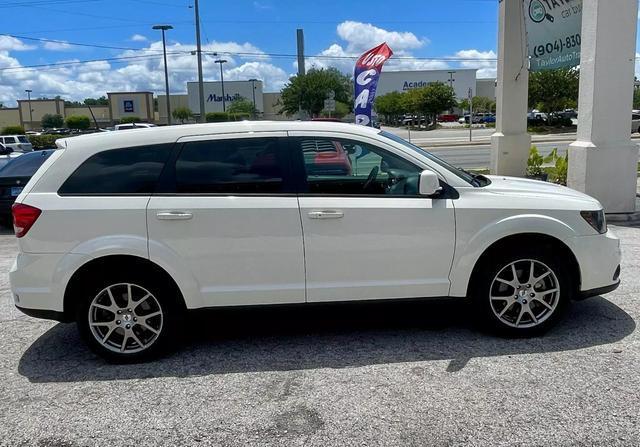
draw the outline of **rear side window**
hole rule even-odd
[[[29,140],[24,136],[19,136],[17,137],[19,142],[22,143],[29,143]]]
[[[193,193],[238,194],[244,193],[255,194],[284,192],[284,177],[286,169],[286,160],[280,147],[279,138],[245,138],[202,141],[185,143],[175,163],[175,192],[184,194]]]
[[[155,145],[109,150],[95,154],[81,164],[62,186],[59,191],[59,195],[105,195],[150,194],[154,192],[157,182],[171,151],[173,144]]]

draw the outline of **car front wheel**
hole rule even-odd
[[[568,303],[572,292],[571,283],[566,268],[548,251],[532,249],[504,256],[490,263],[483,269],[480,279],[475,285],[475,302],[488,325],[499,332],[510,335],[535,335],[543,332],[552,326],[560,318]]]

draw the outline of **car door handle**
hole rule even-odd
[[[334,219],[343,218],[345,214],[341,211],[331,210],[332,211],[327,210],[325,211],[312,211],[308,213],[309,217],[312,219]]]
[[[192,213],[180,211],[167,211],[165,212],[158,212],[156,216],[160,220],[187,220],[192,219],[193,215]]]

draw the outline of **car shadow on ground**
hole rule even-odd
[[[109,365],[86,349],[72,324],[57,324],[36,340],[24,353],[19,362],[19,373],[32,382],[77,382],[159,377],[183,377],[245,372],[300,370],[322,368],[343,368],[392,363],[450,360],[447,371],[455,372],[463,368],[471,358],[574,350],[617,342],[632,333],[636,326],[634,320],[619,307],[600,296],[571,306],[564,320],[544,336],[534,338],[508,339],[487,334],[474,326],[471,306],[456,301],[360,304],[239,309],[208,311],[190,317],[184,341],[174,353],[153,362],[128,365]]]

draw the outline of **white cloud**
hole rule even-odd
[[[47,50],[54,51],[67,51],[73,49],[74,47],[66,42],[61,41],[57,41],[55,42],[46,42],[43,44],[43,48]]]
[[[482,51],[475,49],[469,49],[467,50],[461,50],[455,53],[455,58],[472,59],[476,59],[472,61],[464,61],[460,62],[460,66],[464,68],[474,68],[478,69],[477,76],[479,78],[495,78],[497,74],[497,54],[493,51]]]
[[[0,102],[6,105],[13,105],[17,99],[22,98],[24,89],[29,88],[33,90],[33,96],[38,97],[42,96],[51,97],[59,95],[68,100],[81,100],[87,97],[99,97],[110,91],[150,91],[160,93],[164,93],[164,68],[162,56],[162,41],[151,42],[141,51],[125,51],[112,57],[144,57],[139,59],[124,59],[120,61],[100,61],[81,64],[50,67],[34,70],[20,69],[23,64],[8,50],[2,50],[2,44],[8,44],[0,38]],[[218,57],[228,60],[224,65],[225,79],[234,80],[246,80],[252,78],[263,80],[265,91],[279,91],[289,78],[288,74],[281,68],[273,64],[269,57],[259,48],[249,43],[225,42],[212,42],[203,46],[203,68],[205,80],[218,80],[220,76],[219,65],[214,62]],[[197,60],[190,52],[195,50],[195,46],[174,42],[167,46],[171,93],[185,93],[186,83],[197,79]],[[23,49],[14,41],[9,46]],[[77,59],[72,59],[58,62],[77,62]],[[1,70],[3,68],[15,68],[18,70]],[[218,51],[218,56],[212,55],[213,51]]]
[[[31,45],[26,44],[21,40],[13,37],[4,35],[0,35],[0,51],[22,51],[31,50],[36,47]]]
[[[387,43],[397,55],[402,54],[409,50],[421,48],[428,43],[428,39],[420,39],[414,34],[410,32],[405,32],[389,31],[375,26],[371,24],[352,21],[346,21],[339,24],[337,28],[337,35],[348,44],[346,50],[350,53],[361,53],[383,42]]]
[[[136,42],[144,42],[148,41],[147,37],[143,35],[139,34],[135,34],[131,36],[129,40]]]

